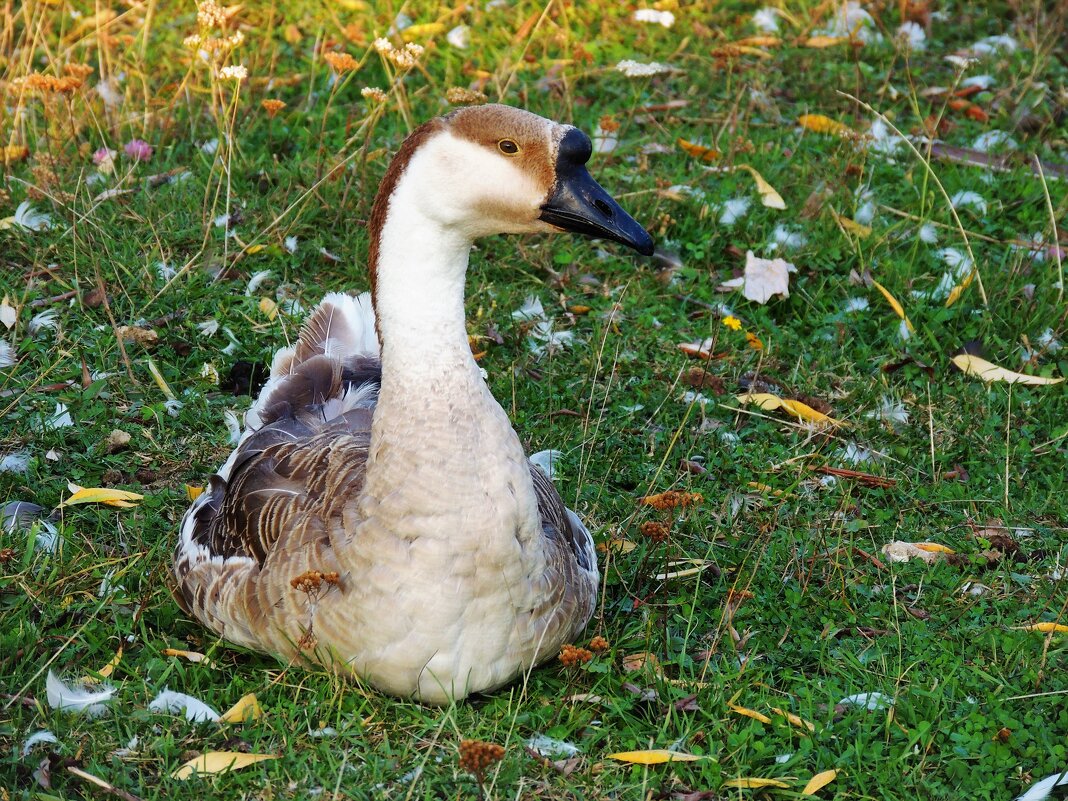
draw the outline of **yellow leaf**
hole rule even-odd
[[[868,238],[872,233],[872,228],[861,224],[852,219],[843,216],[838,214],[832,210],[832,214],[835,220],[842,228],[860,238]]]
[[[960,284],[953,286],[945,302],[944,307],[949,308],[961,297],[963,293],[971,284],[977,272],[974,266],[964,278]]]
[[[814,724],[805,720],[794,714],[778,708],[772,707],[771,711],[786,718],[790,724],[798,728],[806,729],[811,732],[815,729]]]
[[[293,24],[287,24],[283,31],[283,35],[287,43],[292,44],[297,44],[302,40],[303,35],[298,27]]]
[[[160,390],[170,400],[175,400],[176,396],[162,375],[152,359],[148,357],[147,362],[149,371]]]
[[[782,41],[779,37],[769,36],[751,36],[736,41],[733,44],[737,46],[774,47],[781,45]]]
[[[762,204],[766,207],[782,210],[786,208],[785,202],[781,196],[764,178],[756,169],[749,165],[745,164],[740,164],[737,168],[747,170],[753,177],[762,200]]]
[[[813,36],[803,41],[805,47],[816,49],[822,49],[836,46],[850,42],[850,37]]]
[[[804,421],[825,426],[835,426],[844,425],[844,422],[830,417],[799,401],[788,399],[784,399],[769,393],[750,393],[736,396],[739,403],[755,405],[765,411],[782,410]]]
[[[128,508],[136,505],[130,501],[140,501],[144,496],[139,494],[122,490],[109,488],[82,488],[78,487],[68,499],[59,504],[59,508],[88,503],[102,503],[108,505]]]
[[[714,57],[723,58],[731,58],[745,55],[749,55],[765,59],[771,58],[771,54],[756,47],[733,43],[723,45],[713,50],[710,54]]]
[[[799,117],[798,122],[804,129],[819,133],[840,136],[855,136],[855,132],[847,126],[828,117],[818,114],[806,114]]]
[[[872,285],[882,294],[896,314],[903,320],[904,320],[909,331],[914,331],[914,328],[904,311],[900,302],[883,286],[879,282],[872,280]]]
[[[1009,383],[1017,383],[1034,386],[1045,385],[1054,385],[1063,382],[1065,378],[1049,378],[1019,373],[1003,368],[981,358],[967,354],[962,354],[952,358],[952,362],[963,372],[976,377],[988,383],[997,381]]]
[[[0,163],[7,165],[23,160],[29,156],[29,148],[19,145],[7,145],[0,148]]]
[[[671,562],[667,567],[676,568],[686,564],[695,565],[688,568],[677,570],[672,570],[652,576],[654,580],[667,580],[687,577],[700,574],[712,564],[700,559],[690,559]]]
[[[676,143],[681,149],[689,155],[700,160],[708,162],[718,160],[721,156],[720,152],[713,148],[700,145],[681,138],[677,138]]]
[[[602,552],[607,552],[612,551],[622,553],[627,553],[633,550],[637,547],[637,543],[625,538],[612,538],[607,541],[597,545],[597,549]]]
[[[731,711],[739,715],[748,717],[766,724],[770,724],[772,722],[770,718],[756,711],[730,703],[727,705]]]
[[[191,502],[196,500],[204,491],[204,487],[200,486],[196,486],[185,484],[185,490],[187,495],[187,499]]]
[[[228,710],[220,716],[219,723],[239,723],[258,720],[263,716],[263,712],[255,695],[250,693],[244,696]]]
[[[680,752],[669,751],[664,749],[653,749],[651,750],[643,750],[613,753],[608,755],[607,758],[634,764],[648,765],[682,761],[684,762],[697,761],[706,757]]]
[[[248,766],[262,761],[278,759],[276,755],[223,751],[210,751],[186,762],[171,774],[172,778],[182,780],[190,778],[194,773],[207,774],[218,773],[241,769]]]
[[[268,245],[260,243],[260,244],[251,245],[245,250],[246,254],[252,255],[264,250],[268,247],[266,246]]]
[[[837,778],[837,771],[832,769],[814,775],[805,786],[802,791],[802,795],[813,795],[818,791]]]
[[[789,789],[790,785],[782,781],[773,779],[744,777],[726,780],[721,784],[721,788],[740,788],[747,789],[768,788],[766,787]]]
[[[96,681],[97,677],[102,678],[109,678],[120,662],[123,654],[123,648],[120,646],[114,657],[102,668],[93,675],[85,677],[82,681],[89,683]]]
[[[622,667],[625,672],[633,672],[638,671],[648,666],[656,673],[660,672],[659,661],[655,654],[648,652],[641,652],[625,655],[622,660]]]
[[[1060,624],[1052,622],[1041,622],[1017,627],[1017,630],[1034,631],[1045,633],[1055,632],[1058,633],[1068,633],[1068,625]]]
[[[433,22],[435,23],[416,24],[408,27],[401,31],[401,35],[405,42],[411,42],[417,39],[424,38],[428,38],[439,35],[445,32],[446,26],[442,23]]]
[[[943,545],[932,542],[921,542],[919,543],[914,543],[915,547],[931,553],[938,553],[955,554],[955,551]]]
[[[275,301],[268,297],[263,297],[259,302],[258,306],[260,310],[268,319],[273,321],[277,315],[277,305]]]
[[[206,657],[203,653],[170,648],[164,648],[161,653],[165,656],[185,658],[192,663],[202,663],[210,667],[215,667],[214,663]]]

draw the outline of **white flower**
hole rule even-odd
[[[12,220],[14,224],[26,230],[39,231],[49,229],[52,225],[52,221],[50,215],[44,212],[40,212],[36,211],[28,200],[24,200],[17,208]]]
[[[617,71],[622,73],[627,77],[648,77],[671,72],[674,68],[670,65],[658,62],[644,63],[629,59],[625,59],[618,62],[615,68]]]
[[[115,688],[107,685],[100,685],[101,689],[94,692],[86,689],[69,686],[60,681],[50,670],[46,680],[46,690],[48,703],[54,709],[87,714],[91,717],[97,717],[106,711],[106,703],[111,700],[115,692]]]
[[[44,330],[56,330],[58,325],[57,316],[57,311],[54,309],[49,309],[33,316],[28,324],[28,332],[31,336],[35,336],[40,332]]]
[[[778,18],[781,12],[777,8],[769,7],[764,7],[754,13],[752,19],[752,23],[757,29],[763,33],[774,33],[778,31],[779,27]]]
[[[743,217],[744,217],[750,208],[751,202],[749,198],[736,198],[728,200],[723,204],[719,222],[722,225],[729,226],[734,224]]]
[[[447,42],[452,46],[458,49],[467,49],[471,44],[470,28],[466,25],[458,25],[450,30],[446,35]]]
[[[373,48],[379,53],[385,55],[393,50],[393,46],[389,39],[382,37],[376,38],[373,43]]]
[[[916,51],[924,50],[926,46],[926,33],[923,27],[915,22],[907,21],[900,26],[897,32],[897,40],[907,45],[909,49]]]
[[[673,13],[669,11],[660,11],[653,9],[638,9],[633,12],[632,18],[634,21],[658,24],[665,28],[671,28],[675,22],[675,17]]]
[[[234,80],[239,82],[248,78],[248,72],[246,67],[242,65],[228,65],[220,69],[218,73],[219,78],[225,80]]]

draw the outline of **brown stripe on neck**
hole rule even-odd
[[[413,154],[429,137],[443,126],[443,120],[437,117],[416,128],[404,141],[390,163],[381,182],[372,207],[369,226],[371,238],[369,247],[368,264],[372,303],[376,310],[375,326],[380,345],[382,340],[377,311],[377,280],[382,232],[388,213],[392,196],[401,177],[405,171]]]

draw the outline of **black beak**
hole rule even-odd
[[[591,140],[580,130],[573,128],[561,139],[556,164],[557,181],[547,201],[541,208],[541,220],[564,230],[619,242],[647,256],[654,253],[654,242],[648,232],[620,207],[616,201],[591,177],[585,166],[592,152]]]

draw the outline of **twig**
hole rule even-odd
[[[819,466],[812,469],[818,472],[842,478],[850,478],[867,485],[877,487],[882,487],[886,488],[896,486],[897,480],[878,476],[871,474],[847,469],[835,468],[828,466]]]
[[[71,290],[60,294],[46,298],[39,298],[30,302],[29,306],[32,308],[37,308],[71,299],[77,296],[77,290]]]
[[[124,801],[144,801],[140,797],[135,795],[77,767],[71,766],[67,766],[67,771],[85,781],[103,789],[107,792],[120,798]]]

